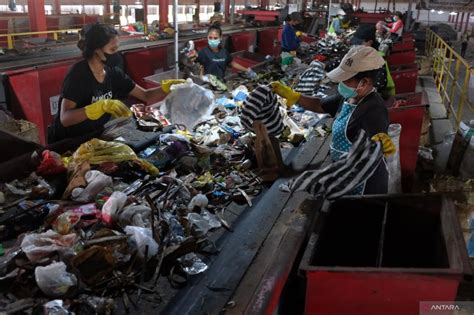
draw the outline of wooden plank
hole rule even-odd
[[[234,233],[227,233],[217,246],[220,252],[210,263],[210,267],[205,273],[194,278],[188,286],[180,291],[168,305],[164,312],[166,314],[199,314],[206,313],[215,314],[220,312],[230,298],[265,239],[282,211],[286,206],[292,194],[279,191],[279,185],[286,183],[288,179],[278,179],[253,207],[243,213],[237,220]],[[310,163],[326,140],[321,138],[313,138],[300,148],[293,164],[295,167],[303,169]]]

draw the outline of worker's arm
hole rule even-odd
[[[390,30],[391,33],[397,33],[400,28],[403,28],[403,23],[400,21],[398,21],[394,23],[393,22]]]
[[[87,120],[97,120],[106,114],[110,114],[113,118],[124,117],[130,117],[132,114],[129,108],[119,100],[111,99],[103,99],[95,102],[82,108],[76,108],[76,103],[68,99],[64,98],[61,103],[60,121],[63,126],[68,127],[81,123]]]
[[[76,108],[76,103],[63,97],[61,104],[60,117],[61,124],[65,127],[69,127],[80,123],[87,120],[88,118],[85,111],[85,108]]]
[[[343,31],[341,27],[341,22],[339,18],[336,18],[334,21],[333,26],[336,33],[337,34],[341,34]]]
[[[164,98],[166,94],[161,88],[162,87],[158,87],[150,89],[145,89],[138,85],[136,85],[132,91],[131,90],[130,95],[140,100],[145,103],[150,103],[158,101]]]
[[[171,86],[174,84],[180,84],[186,82],[185,80],[181,79],[173,79],[169,80],[162,80],[160,85],[162,86],[150,89],[145,89],[138,85],[135,85],[134,89],[130,93],[130,95],[146,103],[151,103],[156,102],[164,98],[170,91]]]
[[[299,97],[298,105],[302,107],[306,110],[307,110],[319,113],[325,113],[325,111],[322,106],[321,103],[321,99],[316,97],[307,96],[301,95],[300,99]]]
[[[247,68],[234,61],[232,61],[231,64],[232,67],[237,70],[240,71],[246,72],[252,70],[249,68]]]

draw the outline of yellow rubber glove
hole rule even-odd
[[[175,84],[181,84],[186,82],[186,80],[182,79],[171,79],[169,80],[162,80],[161,83],[161,87],[164,92],[168,94],[170,91],[171,86]]]
[[[287,107],[291,107],[292,106],[298,102],[301,96],[301,93],[299,93],[293,90],[289,87],[277,81],[271,83],[272,88],[275,93],[284,98],[287,100]]]
[[[105,100],[100,100],[92,104],[85,107],[85,112],[87,117],[91,120],[96,120],[103,116],[103,115],[107,113],[111,114],[114,118],[121,117],[129,117],[133,114],[128,107],[120,101],[111,99],[107,99]]]
[[[382,144],[383,152],[385,157],[392,155],[396,152],[396,149],[389,135],[385,133],[378,133],[371,138],[372,141],[380,141]]]
[[[296,35],[297,37],[301,37],[303,34],[304,33],[300,31],[296,31]]]

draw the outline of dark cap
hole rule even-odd
[[[357,29],[353,36],[353,37],[350,41],[352,45],[360,45],[364,42],[367,42],[371,40],[374,44],[376,40],[375,34],[376,30],[375,26],[367,24],[361,24]]]
[[[289,15],[290,19],[294,21],[303,22],[303,18],[300,12],[294,12]]]

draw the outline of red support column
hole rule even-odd
[[[168,24],[168,0],[159,0],[159,19],[160,29],[161,29],[165,28]]]
[[[454,30],[458,29],[457,28],[459,17],[460,13],[458,11],[456,17],[455,21]]]
[[[29,19],[30,31],[35,32],[47,31],[46,17],[45,15],[44,0],[28,0],[28,13]]]
[[[261,6],[264,10],[265,9],[267,8],[269,4],[269,0],[261,0]]]
[[[61,13],[61,9],[60,0],[54,0],[54,12],[56,15],[60,15]]]
[[[467,18],[465,27],[464,32],[465,33],[467,32],[470,21],[470,19],[471,13],[467,13]]]
[[[110,4],[110,0],[105,0],[104,17],[105,15],[107,21],[108,20],[111,18]]]
[[[148,0],[143,0],[144,18],[143,24],[144,26],[144,33],[146,34],[148,30]],[[176,21],[175,22],[176,24]]]
[[[224,0],[224,19],[227,24],[229,22],[230,14],[230,7],[231,3],[230,2],[232,1],[228,0]]]
[[[459,31],[462,31],[463,24],[464,22],[465,12],[463,12],[461,18],[461,20],[459,26]]]

